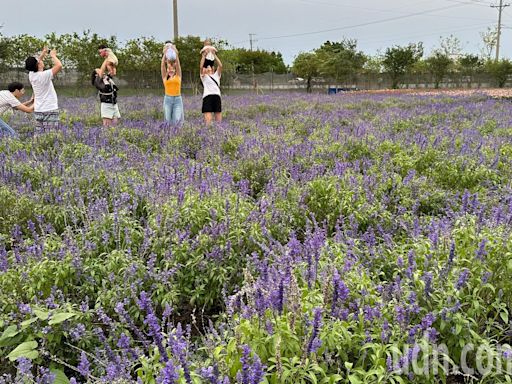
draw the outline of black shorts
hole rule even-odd
[[[202,113],[218,113],[222,112],[221,97],[218,95],[208,95],[203,98],[202,109]]]

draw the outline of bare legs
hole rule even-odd
[[[103,118],[103,127],[109,127],[117,125],[118,119],[116,118],[111,119],[107,118]]]
[[[222,120],[222,112],[218,112],[212,113],[208,112],[203,114],[204,116],[204,120],[206,125],[210,125],[212,122],[214,118],[215,120],[215,122],[220,123]]]

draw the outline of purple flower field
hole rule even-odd
[[[185,98],[186,123],[180,128],[162,124],[162,97],[120,97],[121,123],[115,128],[101,128],[98,102],[92,98],[61,98],[61,129],[33,136],[31,116],[16,114],[8,122],[22,135],[20,139],[0,138],[0,383],[353,383],[504,383],[512,381],[512,183],[512,103],[483,96],[351,94],[333,96],[292,94],[223,97],[224,122],[217,126],[203,126],[198,96]]]

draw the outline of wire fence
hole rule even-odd
[[[281,90],[307,90],[307,81],[290,74],[277,74],[269,72],[255,75],[247,74],[223,73],[221,87],[225,90],[235,90],[250,91],[266,93]],[[355,76],[348,80],[334,80],[317,77],[311,80],[311,89],[316,92],[327,92],[334,89],[347,90],[369,90],[388,89],[392,87],[391,77],[384,73],[379,74],[363,74]],[[117,83],[120,88],[139,89],[162,89],[161,74],[157,71],[140,71],[138,72],[121,72],[117,78]],[[438,84],[439,88],[487,88],[496,86],[494,79],[490,74],[480,73],[469,76],[456,73],[450,73]],[[61,88],[77,88],[92,87],[89,78],[73,70],[64,70],[54,78],[54,85]],[[403,77],[400,84],[399,88],[434,88],[436,84],[433,76],[429,74],[411,74]],[[18,81],[30,88],[26,71],[21,69],[0,72],[0,88],[4,90],[9,82]],[[199,93],[203,90],[198,76],[193,72],[184,71],[182,88],[193,93]],[[512,87],[512,76],[505,82],[505,87]]]

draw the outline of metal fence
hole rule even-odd
[[[242,90],[266,93],[281,90],[305,90],[307,86],[306,81],[291,74],[277,74],[271,72],[261,74],[249,75],[245,74],[223,73],[221,87],[226,90]],[[337,81],[321,78],[314,78],[311,85],[315,92],[326,92],[330,88],[355,89],[366,90],[387,89],[392,87],[391,78],[386,74],[365,74],[353,77],[349,80]],[[119,88],[144,89],[162,89],[161,76],[158,71],[146,71],[142,72],[121,72],[117,80]],[[445,77],[439,85],[440,88],[485,88],[495,86],[495,82],[489,74],[481,73],[471,76],[464,76],[460,74],[451,74]],[[73,70],[64,70],[56,76],[54,83],[57,87],[84,88],[91,87],[89,78],[81,75]],[[435,84],[434,78],[429,74],[412,74],[404,76],[400,85],[401,88],[434,88]],[[4,90],[9,82],[18,81],[29,87],[28,76],[25,70],[8,70],[0,73],[0,87]],[[194,73],[183,71],[183,88],[195,93],[202,91],[199,79]],[[510,78],[505,85],[507,87],[512,86],[512,78]]]

